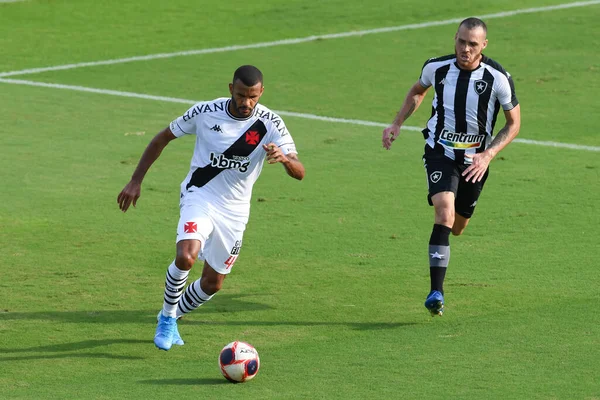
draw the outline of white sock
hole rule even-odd
[[[201,288],[200,283],[200,278],[188,286],[185,291],[182,297],[180,297],[176,312],[176,317],[178,318],[183,315],[192,311],[199,307],[203,304],[211,299],[215,295],[209,295],[204,292]]]
[[[175,317],[176,315],[177,306],[182,295],[189,273],[189,271],[180,270],[180,269],[176,267],[174,260],[168,268],[166,275],[166,281],[165,285],[163,309],[162,312],[164,316]]]

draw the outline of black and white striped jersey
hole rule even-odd
[[[513,82],[509,73],[505,71],[501,65],[484,55],[478,68],[471,71],[459,69],[455,54],[442,57],[429,59],[424,65],[419,81],[424,88],[434,87],[434,98],[432,104],[432,114],[423,133],[426,140],[426,153],[437,153],[463,164],[467,159],[463,155],[483,152],[491,142],[498,112],[501,105],[504,110],[510,110],[518,105]]]

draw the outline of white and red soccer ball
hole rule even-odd
[[[224,377],[231,382],[244,382],[250,380],[255,377],[259,370],[260,366],[260,362],[258,353],[254,347],[247,343],[239,341],[235,341],[228,344],[221,350],[219,358],[219,367]]]

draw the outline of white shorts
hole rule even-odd
[[[201,241],[201,247],[198,258],[205,261],[217,272],[221,274],[229,274],[239,254],[242,244],[243,235],[246,224],[227,217],[228,216],[209,206],[188,202],[182,202],[180,210],[180,218],[177,229],[177,242],[188,239],[195,239]]]

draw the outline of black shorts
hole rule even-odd
[[[447,191],[455,193],[455,212],[465,218],[471,218],[473,214],[475,207],[489,173],[489,167],[480,182],[466,182],[464,177],[460,174],[469,166],[464,164],[460,164],[444,156],[431,156],[425,155],[423,159],[427,175],[428,187],[428,203],[432,205],[431,197],[438,193]]]

